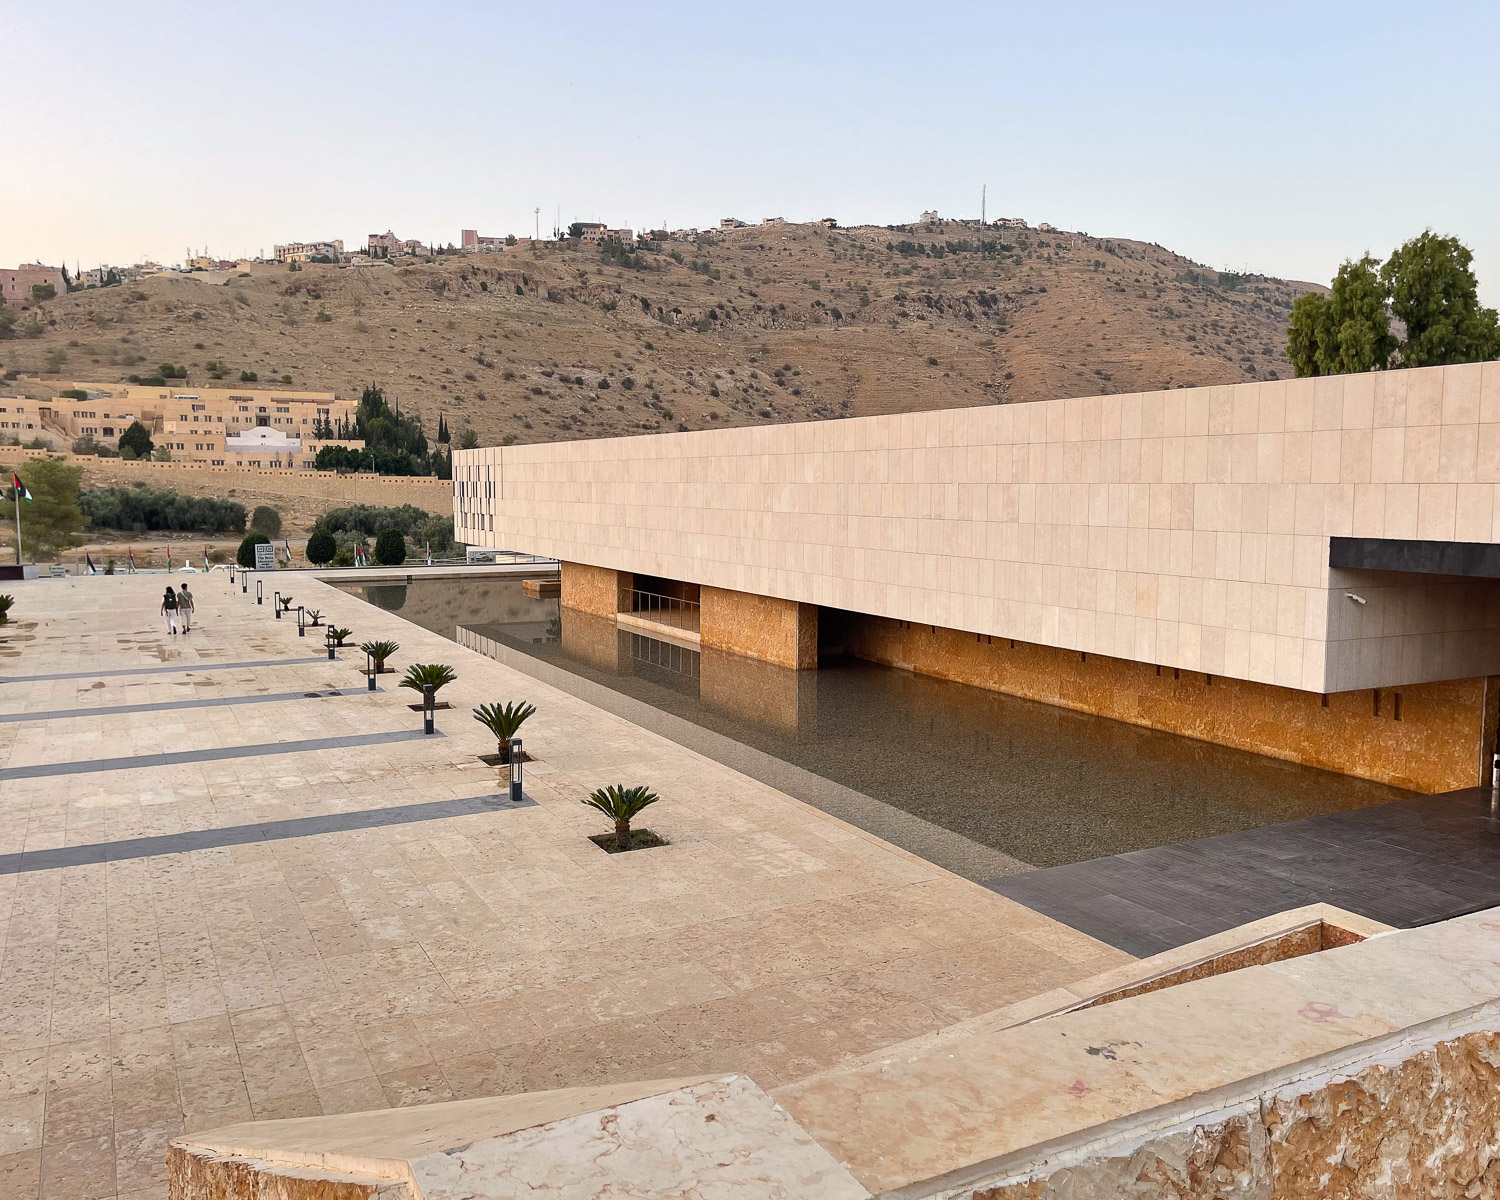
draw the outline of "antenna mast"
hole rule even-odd
[[[981,213],[981,225],[987,224],[987,185],[982,185]]]

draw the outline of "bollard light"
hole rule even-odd
[[[305,637],[305,625],[304,606],[298,605],[297,610],[298,636]]]
[[[263,581],[258,577],[256,581],[257,586],[256,595],[256,601],[257,605],[261,605],[263,602]]]
[[[432,735],[435,731],[435,691],[433,685],[427,683],[423,688],[423,709],[424,735]]]
[[[522,740],[513,737],[510,741],[509,758],[509,798],[512,803],[520,803],[523,799],[523,761],[524,757]]]
[[[273,593],[273,604],[275,619],[279,620],[282,616],[282,606],[280,602],[280,594],[279,590]]]
[[[248,573],[242,570],[240,573],[240,579],[242,590],[242,594],[248,594],[248,584],[249,580]]]
[[[325,641],[329,661],[333,661],[336,659],[335,648],[335,639],[333,634],[332,621],[326,630]]]
[[[366,672],[368,677],[367,690],[372,692],[376,690],[376,669],[374,656],[372,652],[367,651],[367,668]]]

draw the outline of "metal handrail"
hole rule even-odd
[[[632,614],[643,615],[656,622],[676,628],[696,630],[700,627],[700,603],[632,588],[630,592],[630,610]]]

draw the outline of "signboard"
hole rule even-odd
[[[53,578],[67,578],[67,573],[66,566],[62,564],[51,564],[49,575]]]
[[[276,567],[276,552],[274,546],[268,543],[257,543],[254,548],[255,552],[255,570],[260,571],[274,571]]]

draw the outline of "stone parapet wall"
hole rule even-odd
[[[1442,792],[1486,783],[1500,681],[1477,678],[1321,695],[1299,690],[1176,669],[903,621],[848,613],[841,622],[842,649],[854,657],[1253,752],[1425,792]]]
[[[974,1200],[1110,1200],[1127,1195],[1138,1200],[1342,1200],[1385,1200],[1398,1197],[1494,1197],[1500,1194],[1500,1035],[1484,1030],[1437,1043],[1394,1061],[1372,1063],[1313,1086],[1270,1091],[1226,1112],[1123,1146],[1105,1145],[1071,1164],[991,1187],[940,1194]]]
[[[298,527],[306,527],[325,509],[353,503],[397,507],[408,503],[439,516],[450,511],[452,493],[450,481],[431,478],[210,466],[206,463],[139,461],[65,453],[52,455],[84,469],[83,487],[128,486],[139,482],[189,495],[239,499],[248,509],[262,502],[276,507]],[[0,446],[0,464],[15,465],[30,459],[50,456],[48,451]]]

